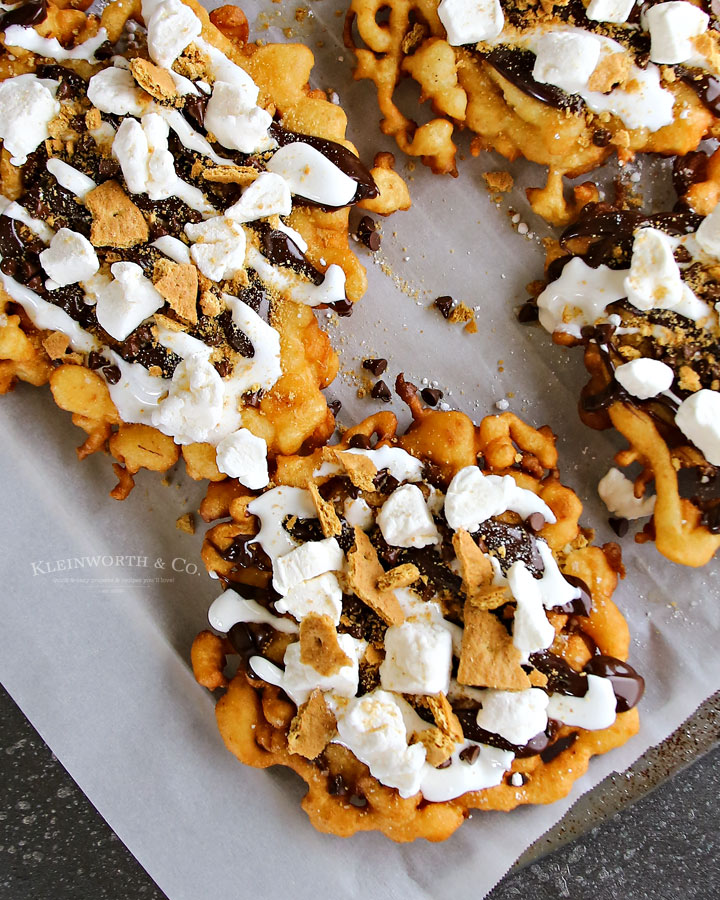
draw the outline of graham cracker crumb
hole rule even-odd
[[[490,171],[482,174],[489,191],[502,193],[511,191],[514,185],[514,180],[511,174],[506,171],[499,170],[497,171]]]
[[[378,589],[382,591],[398,589],[408,587],[417,581],[420,577],[420,573],[417,567],[413,564],[407,563],[396,567],[384,573],[378,580]]]
[[[347,578],[349,588],[361,601],[365,603],[389,625],[400,625],[404,620],[404,614],[398,600],[392,591],[379,589],[378,583],[384,572],[370,539],[360,528],[355,527],[355,544],[347,554],[348,565]]]
[[[308,759],[315,759],[325,748],[336,732],[336,720],[334,715],[327,705],[321,690],[316,688],[305,703],[300,706],[296,715],[291,723],[287,741],[290,753],[300,755]]]
[[[531,686],[531,682],[521,666],[521,654],[513,644],[512,638],[501,621],[489,611],[477,608],[472,602],[465,604],[464,627],[457,681],[462,684],[488,687],[504,690],[522,690]]]
[[[130,70],[139,86],[158,101],[169,101],[179,99],[175,84],[168,70],[162,68],[147,60],[137,57],[130,62]]]
[[[702,386],[699,376],[690,366],[682,366],[679,372],[680,376],[678,384],[681,389],[693,392],[700,390]]]
[[[95,130],[101,126],[102,122],[102,117],[99,109],[93,107],[87,111],[85,115],[85,124],[87,129],[91,131]]]
[[[631,69],[631,60],[627,52],[621,51],[602,57],[588,80],[588,87],[591,91],[608,92],[618,85],[624,84]]]
[[[182,264],[161,258],[156,264],[154,271],[154,287],[180,317],[192,324],[196,324],[198,320],[197,311],[197,297],[198,285],[197,270],[195,266],[188,263]]]
[[[532,686],[541,688],[546,686],[548,682],[547,676],[536,669],[533,669],[529,675],[529,679]]]
[[[310,482],[308,486],[313,503],[315,507],[324,537],[327,538],[339,536],[342,532],[342,525],[331,503],[323,499],[316,484]]]
[[[210,317],[214,317],[218,315],[222,312],[223,306],[219,298],[212,292],[205,290],[201,293],[200,300],[200,306],[203,314]]]
[[[221,183],[225,184],[232,183],[238,184],[242,187],[246,187],[253,183],[260,173],[257,169],[247,166],[220,165],[203,169],[202,173],[202,177],[206,180],[216,183]]]
[[[103,247],[128,248],[148,241],[149,235],[148,225],[140,210],[130,199],[117,181],[110,180],[93,189],[85,196],[85,204],[93,216],[90,237],[90,241],[94,246]]]
[[[300,627],[300,658],[302,663],[310,666],[321,675],[328,676],[335,674],[343,667],[351,664],[351,660],[339,645],[337,633],[334,623],[329,616],[310,613],[301,620]]]
[[[410,740],[410,744],[419,743],[425,747],[426,755],[426,761],[432,766],[437,767],[448,760],[452,755],[455,748],[455,743],[449,736],[445,734],[437,727],[430,727],[421,731],[413,733]]]
[[[178,518],[176,521],[176,528],[186,533],[191,534],[195,534],[195,521],[193,513],[186,513]]]
[[[59,332],[53,332],[41,342],[50,359],[59,359],[64,357],[69,344],[69,340],[67,336]]]

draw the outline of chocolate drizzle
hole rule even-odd
[[[538,550],[536,540],[522,525],[514,526],[490,519],[481,525],[479,531],[473,536],[480,546],[485,552],[492,551],[497,560],[504,575],[517,560],[523,562],[535,577],[539,578],[544,570],[544,564]]]
[[[324,280],[324,273],[320,272],[308,261],[303,253],[291,237],[284,232],[273,228],[264,222],[254,227],[260,237],[260,249],[264,256],[275,265],[288,267],[307,278],[315,285],[321,285]]]
[[[592,658],[586,665],[584,670],[586,673],[609,679],[612,685],[617,701],[616,709],[618,713],[625,712],[637,705],[644,694],[645,683],[643,679],[632,666],[625,662],[610,656],[599,655]]]
[[[28,0],[26,2],[14,9],[8,10],[0,15],[0,30],[4,31],[9,27],[13,25],[28,27],[40,24],[47,18],[47,4],[46,0]]]
[[[532,51],[511,47],[498,46],[487,52],[475,51],[494,69],[504,78],[528,95],[554,108],[578,113],[585,107],[581,97],[569,94],[554,85],[537,82],[532,75],[536,57]]]
[[[270,125],[269,132],[281,147],[297,142],[305,143],[317,150],[358,185],[355,194],[350,202],[352,204],[378,196],[378,189],[370,172],[356,155],[339,143],[319,137],[286,130],[278,122],[274,122]]]

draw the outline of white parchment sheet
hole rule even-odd
[[[118,504],[106,495],[115,482],[107,458],[96,456],[78,464],[73,447],[84,437],[52,403],[48,390],[22,386],[0,402],[1,441],[0,533],[2,537],[0,679],[82,789],[171,900],[202,900],[207,897],[313,898],[482,897],[525,848],[560,818],[575,798],[667,736],[709,695],[719,689],[720,582],[717,560],[703,571],[684,570],[626,538],[624,548],[628,576],[616,595],[634,633],[631,661],[648,679],[640,735],[623,748],[594,761],[569,798],[550,807],[477,815],[446,843],[399,846],[375,834],[347,840],[316,834],[299,808],[302,786],[291,772],[245,769],[225,749],[215,727],[212,696],[193,682],[188,649],[217,587],[199,572],[200,533],[192,537],[175,530],[175,518],[197,506],[203,490],[178,472],[169,487],[145,472],[128,501]],[[476,418],[494,411],[493,402],[507,396],[511,408],[536,426],[548,422],[559,434],[563,477],[586,502],[584,522],[596,525],[600,541],[613,539],[594,489],[616,446],[611,436],[583,428],[574,409],[584,373],[580,356],[556,349],[541,329],[518,325],[513,310],[525,297],[524,285],[542,273],[540,242],[514,232],[507,213],[511,203],[534,231],[521,188],[542,178],[531,166],[513,165],[519,188],[498,210],[482,187],[481,172],[500,166],[490,155],[461,164],[461,179],[433,177],[425,168],[400,166],[409,179],[414,208],[383,223],[382,267],[359,247],[369,267],[370,289],[351,319],[329,325],[347,372],[359,372],[359,359],[371,355],[390,357],[388,384],[402,370],[410,380],[436,379],[450,401]],[[302,27],[294,21],[295,6],[269,4],[266,15],[246,5],[253,35],[277,40],[288,26],[316,51],[315,86],[336,89],[351,120],[349,133],[367,160],[378,149],[393,149],[379,129],[372,85],[351,82],[351,59],[341,40],[340,0],[317,0]],[[428,303],[446,293],[479,308],[479,333],[471,336],[445,322]],[[329,391],[344,402],[341,419],[348,423],[379,408],[375,401],[360,400],[348,375]],[[280,27],[258,33],[257,26],[270,20]],[[67,559],[84,560],[84,568],[67,569]]]

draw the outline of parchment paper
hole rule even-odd
[[[175,529],[175,518],[196,507],[203,490],[178,472],[169,488],[146,472],[127,502],[117,503],[106,496],[114,481],[108,460],[98,455],[78,464],[73,448],[83,436],[53,404],[48,391],[23,385],[0,402],[2,476],[0,526],[3,537],[0,648],[0,678],[39,732],[107,821],[171,900],[201,900],[206,897],[361,898],[484,896],[528,845],[556,822],[579,795],[668,735],[720,684],[720,656],[716,650],[720,610],[720,582],[716,561],[701,571],[684,570],[663,560],[652,546],[637,548],[628,536],[623,545],[628,576],[616,595],[634,633],[631,661],[648,678],[640,735],[619,750],[595,759],[568,799],[549,807],[477,815],[446,843],[399,846],[373,834],[347,840],[316,834],[299,807],[303,787],[290,772],[245,769],[225,750],[215,726],[212,696],[193,681],[188,661],[191,639],[204,624],[217,585],[199,572],[200,533],[191,537]],[[384,241],[377,264],[359,248],[369,267],[370,289],[351,319],[327,322],[342,357],[345,374],[328,392],[344,401],[341,419],[348,424],[380,406],[355,395],[360,359],[373,354],[391,358],[388,383],[402,370],[410,380],[437,380],[448,401],[479,419],[501,398],[532,424],[550,424],[559,435],[563,477],[586,501],[584,521],[597,527],[599,541],[613,539],[595,489],[617,444],[611,436],[583,428],[574,409],[584,374],[580,355],[563,352],[538,328],[518,325],[513,310],[525,298],[524,285],[542,273],[541,236],[548,233],[529,213],[521,189],[543,177],[532,165],[512,165],[518,188],[499,210],[488,198],[480,173],[506,165],[488,155],[462,163],[457,181],[400,163],[413,195],[414,209],[383,222]],[[372,86],[351,81],[351,58],[341,41],[340,3],[317,0],[303,25],[296,24],[293,7],[246,5],[253,35],[279,40],[287,27],[317,52],[314,86],[335,89],[350,117],[349,134],[367,159],[380,149],[394,149],[380,133]],[[480,333],[471,336],[445,322],[428,303],[446,293],[479,308]],[[512,205],[534,237],[517,235],[509,219]],[[265,33],[256,29],[269,21],[277,25]]]

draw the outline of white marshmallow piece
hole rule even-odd
[[[709,463],[716,466],[720,465],[720,393],[709,389],[701,389],[687,398],[681,403],[676,415],[676,423],[682,431],[703,454]]]
[[[504,25],[504,16],[499,0],[441,0],[438,9],[438,15],[446,31],[448,43],[452,46],[457,46],[495,39],[501,32]]]
[[[419,790],[425,762],[425,748],[418,743],[408,746],[406,727],[400,706],[391,693],[378,689],[358,698],[354,698],[345,705],[336,707],[338,741],[347,746],[360,761],[366,764],[375,778],[385,785],[396,788],[403,799],[412,796]]]
[[[120,116],[129,115],[141,117],[151,102],[151,97],[139,88],[128,68],[110,67],[101,70],[89,79],[87,91],[87,96],[93,106],[103,112]]]
[[[326,572],[341,570],[343,566],[344,554],[335,538],[329,538],[319,541],[309,541],[275,560],[273,568],[273,586],[279,594],[284,595],[288,593],[292,587]]]
[[[594,268],[590,267],[579,257],[574,257],[564,267],[560,277],[549,285],[538,298],[539,322],[549,333],[564,332],[580,338],[582,325],[595,324],[608,305],[626,296],[624,280],[628,270],[613,270],[604,265]]]
[[[269,476],[267,458],[267,445],[264,439],[256,436],[246,428],[242,428],[237,431],[228,435],[219,442],[216,448],[216,460],[218,469],[252,490],[256,490],[265,487],[269,481]]]
[[[392,546],[401,547],[422,547],[439,542],[440,537],[421,490],[414,484],[406,484],[397,488],[384,503],[376,520],[386,542]]]
[[[175,60],[190,43],[201,34],[202,26],[200,21],[189,6],[179,0],[162,0],[155,8],[147,24],[147,43],[149,55],[154,62],[163,68],[170,69]]]
[[[477,466],[467,466],[456,473],[449,485],[444,504],[446,520],[453,530],[464,529],[470,532],[477,531],[481,523],[508,510],[512,510],[525,518],[535,512],[540,512],[548,523],[556,522],[556,517],[546,503],[530,490],[520,488],[511,476],[484,475]]]
[[[555,637],[555,629],[546,616],[541,588],[525,564],[518,560],[508,569],[507,578],[511,592],[517,603],[513,624],[513,644],[521,653],[523,662],[527,662],[530,654],[545,649],[550,646]]]
[[[146,136],[140,123],[135,119],[127,118],[121,124],[114,138],[112,148],[113,156],[119,161],[129,192],[134,193],[140,193],[145,191],[147,183],[148,167],[150,153]]]
[[[216,81],[206,108],[204,123],[207,130],[225,147],[245,153],[251,153],[267,145],[267,131],[272,121],[270,114],[255,105],[258,93],[258,89],[248,76],[247,83],[243,85],[221,81]]]
[[[364,499],[360,498],[348,498],[345,499],[343,507],[343,514],[346,521],[351,527],[358,527],[365,531],[372,527],[375,521],[373,511]]]
[[[162,401],[152,415],[152,424],[162,432],[171,436],[181,445],[206,442],[221,420],[224,400],[224,389],[222,379],[213,365],[209,362],[207,353],[198,353],[183,359],[174,372],[167,397]]]
[[[439,625],[405,622],[401,625],[389,627],[385,634],[385,659],[379,668],[382,688],[400,693],[417,694],[435,694],[448,691],[452,658],[452,639],[449,631]]]
[[[292,201],[290,189],[286,181],[280,176],[271,172],[263,172],[244,191],[240,199],[226,210],[226,215],[239,223],[249,222],[275,215],[284,216],[289,215],[292,209]]]
[[[720,258],[720,203],[702,221],[695,235],[698,243],[703,251],[711,256]]]
[[[277,631],[285,633],[297,633],[299,629],[296,623],[289,619],[275,616],[255,600],[245,598],[232,589],[227,589],[211,604],[208,614],[208,619],[212,627],[219,632],[226,634],[236,624],[241,622],[250,623],[268,624]]]
[[[514,745],[523,746],[534,737],[544,731],[547,725],[547,710],[549,698],[545,692],[537,688],[530,688],[525,690],[517,691],[486,690],[482,692],[482,708],[478,711],[476,719],[479,727],[492,733],[497,734]]]
[[[306,143],[299,141],[284,145],[271,157],[267,164],[267,170],[284,178],[293,194],[320,204],[332,207],[341,207],[350,203],[355,195],[358,184],[319,151]]]
[[[635,498],[633,482],[616,468],[611,468],[598,484],[598,493],[612,515],[618,516],[630,520],[634,520],[652,515],[656,500],[655,495],[647,495],[643,498]]]
[[[49,137],[49,122],[59,113],[60,105],[55,98],[56,82],[40,80],[33,74],[25,74],[6,79],[0,83],[0,137],[3,141],[4,148],[11,156],[10,162],[17,167],[26,163],[28,154],[34,151],[45,140]],[[53,85],[52,89],[47,85]]]
[[[615,722],[617,701],[610,680],[591,674],[587,674],[588,688],[586,695],[581,698],[554,693],[550,695],[547,711],[548,717],[567,725],[579,727],[589,730],[599,730],[610,727]]]
[[[635,4],[635,0],[591,0],[587,8],[586,13],[587,17],[592,21],[596,21],[617,24],[626,22]]]
[[[46,168],[56,179],[61,187],[69,191],[83,201],[88,193],[94,189],[97,185],[92,179],[72,166],[57,158],[49,158],[46,164]]]
[[[401,482],[406,481],[417,482],[422,480],[423,462],[399,447],[380,447],[382,448],[366,450],[359,448],[350,448],[344,452],[365,456],[371,460],[378,471],[387,469],[388,473]]]
[[[48,248],[42,251],[39,256],[42,267],[48,275],[57,285],[62,286],[76,283],[94,275],[99,270],[99,262],[92,244],[82,235],[68,228],[61,228],[53,237]]]
[[[365,642],[355,640],[349,634],[338,634],[338,644],[350,659],[350,663],[342,667],[333,675],[323,676],[311,666],[300,662],[300,643],[296,642],[289,645],[284,656],[285,671],[282,680],[282,687],[298,706],[305,702],[315,688],[325,691],[330,691],[341,697],[353,697],[358,690],[358,661],[366,646]]]
[[[99,295],[96,305],[97,319],[102,328],[116,340],[122,341],[147,318],[163,306],[166,301],[154,287],[151,281],[144,276],[142,268],[134,262],[118,262],[111,265],[112,283]]]
[[[673,369],[662,361],[642,357],[630,361],[615,368],[614,377],[629,393],[640,399],[648,399],[656,396],[671,387],[674,377]]]
[[[280,612],[287,612],[299,621],[311,613],[329,616],[335,625],[339,624],[342,611],[342,590],[336,576],[330,571],[293,586],[285,596],[275,602],[275,608]]]
[[[683,299],[684,286],[678,265],[674,258],[674,244],[668,235],[657,229],[648,227],[639,229],[634,238],[630,270],[624,281],[629,302],[639,309],[646,310],[653,308],[672,309]]]
[[[697,6],[684,0],[671,0],[671,2],[660,3],[647,10],[645,17],[651,38],[650,59],[655,63],[671,65],[682,63],[689,59],[696,53],[691,39],[702,34],[707,30],[709,23],[709,16]]]
[[[536,58],[532,74],[533,78],[538,82],[551,84],[560,88],[571,95],[587,88],[588,81],[598,63],[602,46],[601,42],[591,34],[580,32],[549,32],[541,36],[535,46]]]
[[[186,224],[185,233],[194,243],[190,251],[191,257],[202,274],[216,282],[232,278],[244,267],[246,250],[246,236],[242,226],[227,216],[216,216],[197,224]]]
[[[169,125],[158,113],[149,113],[142,116],[142,123],[127,117],[121,124],[115,136],[112,147],[113,154],[120,164],[128,189],[133,193],[146,192],[151,200],[165,199],[176,194],[180,195],[182,189],[191,187],[179,180],[175,172],[173,156],[168,148]]]

